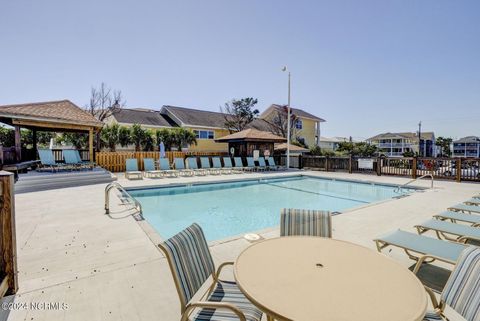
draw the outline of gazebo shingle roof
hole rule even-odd
[[[286,138],[275,135],[270,132],[257,130],[257,129],[250,128],[225,136],[224,136],[215,140],[217,142],[240,141],[260,141],[281,142],[287,142]]]
[[[91,126],[96,127],[102,127],[103,123],[98,120],[92,115],[68,100],[61,100],[59,101],[55,101],[21,104],[0,106],[0,117],[36,120],[50,121],[62,123]]]

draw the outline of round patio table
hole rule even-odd
[[[240,254],[235,263],[234,274],[239,287],[249,300],[269,316],[279,320],[312,321],[415,321],[422,320],[427,308],[427,295],[422,284],[414,274],[404,267],[385,256],[365,247],[344,241],[315,237],[282,237],[259,242],[249,247]]]

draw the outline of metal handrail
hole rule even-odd
[[[127,196],[132,202],[135,206],[136,210],[138,211],[141,216],[143,212],[141,204],[134,198],[124,189],[122,185],[117,182],[110,182],[105,188],[105,212],[106,214],[110,214],[109,204],[110,198],[110,191],[114,188],[115,188],[120,191],[123,195],[127,195]]]
[[[398,186],[394,191],[396,192],[400,192],[402,189],[404,187],[418,180],[422,179],[426,177],[430,177],[431,179],[431,187],[429,188],[433,188],[434,184],[434,176],[431,174],[426,174],[411,180],[404,184]]]

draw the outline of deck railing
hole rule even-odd
[[[298,166],[293,166],[291,161],[291,167],[302,168],[306,168],[325,171],[342,171],[352,173],[369,173],[379,175],[385,175],[411,177],[413,179],[425,175],[431,175],[436,179],[441,179],[454,180],[458,182],[463,181],[469,181],[480,182],[480,158],[438,158],[416,157],[368,157],[364,158],[360,157],[339,157],[317,156],[305,155],[299,156]]]

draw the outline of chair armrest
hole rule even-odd
[[[217,271],[214,276],[214,280],[217,281],[222,281],[219,277],[221,272],[225,266],[232,265],[234,265],[234,262],[225,262],[221,264],[217,269]]]
[[[226,309],[230,310],[237,315],[240,321],[247,321],[245,315],[237,307],[233,305],[228,303],[218,302],[208,302],[200,301],[202,302],[197,302],[189,304],[186,308],[182,316],[182,317],[181,321],[187,321],[190,313],[191,313],[193,309],[198,308],[222,309]]]

